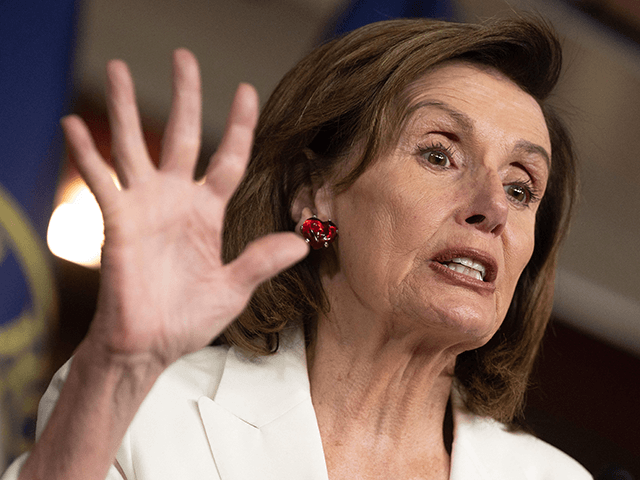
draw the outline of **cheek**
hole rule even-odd
[[[535,246],[535,219],[529,223],[528,227],[522,235],[522,239],[521,244],[519,250],[519,272],[522,273],[532,256]]]
[[[341,240],[346,240],[346,234],[351,242],[355,235],[362,241],[373,245],[384,245],[390,242],[397,225],[397,218],[400,213],[396,200],[397,194],[397,187],[391,179],[382,172],[378,173],[379,168],[375,166],[363,174],[347,191],[334,198],[334,210],[341,234]]]
[[[533,252],[535,240],[535,217],[511,215],[508,221],[508,226],[502,234],[504,266],[502,266],[503,274],[499,276],[496,291],[495,303],[496,312],[501,322],[504,318],[511,303],[520,276],[530,259]]]
[[[360,188],[354,189],[349,196],[341,200],[339,207],[341,232],[348,231],[350,242],[354,235],[383,258],[403,258],[419,252],[436,232],[449,212],[446,206],[451,204],[433,189],[413,185],[406,181],[402,183],[389,181],[384,185],[379,182],[365,184]]]
[[[363,283],[375,284],[381,281],[382,272],[390,262],[389,258],[394,248],[394,235],[396,231],[394,206],[385,196],[384,190],[369,188],[367,182],[357,181],[349,190],[334,199],[333,213],[339,229],[338,246],[338,268],[348,279]]]
[[[405,178],[401,181],[388,173],[384,175],[376,175],[375,179],[361,178],[345,193],[335,198],[334,203],[336,217],[340,231],[339,250],[340,269],[349,277],[373,288],[380,294],[387,296],[400,284],[412,268],[429,240],[438,229],[446,202],[440,201],[436,192],[421,185],[417,186]]]
[[[505,240],[505,270],[506,274],[504,279],[508,284],[508,290],[511,297],[521,274],[531,258],[535,244],[535,226],[533,222],[523,222],[523,225],[517,225],[510,233]]]

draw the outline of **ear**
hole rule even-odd
[[[314,182],[310,185],[306,185],[300,188],[296,195],[292,204],[291,213],[291,218],[298,226],[308,218],[315,215],[321,220],[325,221],[331,218],[332,208],[332,201],[331,188],[328,182],[322,181]]]

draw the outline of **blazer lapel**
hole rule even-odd
[[[203,396],[198,401],[198,406],[215,462],[222,480],[270,479],[287,480],[327,480],[328,476],[317,421],[311,400],[307,370],[303,335],[300,328],[282,338],[280,348],[276,354],[266,357],[248,358],[235,348],[229,350],[220,384],[213,399]]]

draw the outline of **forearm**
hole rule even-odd
[[[122,439],[138,408],[163,369],[145,358],[118,358],[85,340],[76,353],[58,401],[44,430],[21,471],[19,480],[36,479],[104,479],[114,459]]]

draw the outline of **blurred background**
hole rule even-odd
[[[203,168],[216,147],[235,88],[240,81],[254,83],[264,101],[286,71],[323,39],[371,21],[401,16],[427,16],[473,22],[528,10],[544,17],[556,27],[565,47],[565,73],[553,101],[573,131],[581,163],[581,204],[563,253],[557,278],[553,320],[531,388],[527,416],[530,426],[539,436],[575,457],[599,479],[640,479],[640,267],[640,1],[631,0],[230,0],[1,0],[0,5],[0,471],[32,442],[37,402],[54,371],[67,359],[86,332],[95,305],[102,226],[99,210],[65,155],[57,119],[71,110],[85,117],[104,156],[109,157],[110,141],[104,101],[104,64],[113,57],[128,61],[135,79],[144,128],[152,156],[157,156],[170,99],[170,53],[177,47],[189,47],[200,60],[204,85],[203,149],[199,168]]]

